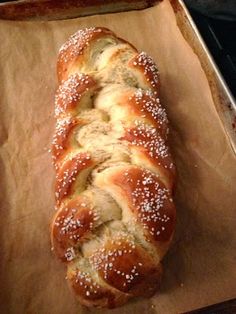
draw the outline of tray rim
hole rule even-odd
[[[123,12],[131,10],[142,10],[157,5],[161,0],[105,0],[87,0],[86,3],[81,0],[62,0],[59,2],[56,0],[20,0],[18,1],[0,3],[0,19],[6,20],[52,20],[73,18],[97,14],[106,14],[119,12]],[[210,52],[190,14],[183,0],[168,0],[172,7],[176,16],[177,24],[181,32],[185,39],[197,55],[208,80],[216,110],[232,148],[233,151],[236,155],[236,102]]]
[[[191,31],[198,41],[206,56],[215,75],[222,90],[220,91],[224,94],[222,99],[227,103],[227,100],[232,107],[232,113],[236,118],[236,102],[223,77],[210,52],[198,29],[189,12],[183,0],[168,0],[171,4],[176,16],[178,13],[181,18],[186,18],[189,24],[189,28],[187,31]],[[225,130],[230,140],[233,149],[236,154],[236,129],[231,133],[230,126],[225,127],[225,123],[222,121]],[[152,0],[136,0],[136,3],[145,3],[145,6],[138,9],[142,10],[157,4],[158,1]],[[226,304],[226,309],[229,303],[233,305],[236,303],[236,299],[230,300],[224,300],[220,303],[208,306],[210,307],[214,306],[214,311],[219,308],[215,306]],[[0,3],[0,20],[4,19],[1,14],[1,8],[6,7],[9,3]],[[208,308],[203,308],[191,311],[191,313],[200,313]],[[189,42],[190,41],[186,40],[191,47],[196,53],[200,61],[199,51],[195,50]],[[97,13],[107,14],[111,13],[120,12],[121,11],[116,11],[112,12],[108,11],[109,12],[99,12]],[[186,32],[179,24],[178,27],[183,35],[182,31]],[[132,10],[135,8],[128,8],[125,10]],[[213,313],[209,307],[209,313]],[[12,4],[17,3],[17,1],[13,1]],[[81,17],[85,15],[81,15],[76,17]],[[229,118],[226,116],[225,121]],[[217,109],[217,115],[219,112]],[[232,135],[233,133],[235,140]],[[189,311],[185,314],[190,313]],[[219,118],[222,120],[222,117]]]
[[[33,20],[37,19],[42,20],[56,20],[80,17],[98,14],[104,14],[128,11],[131,10],[141,10],[150,7],[163,0],[93,0],[59,0],[61,1],[53,0],[15,0],[10,2],[0,3],[0,19],[9,20]]]
[[[216,111],[223,126],[225,132],[228,138],[232,149],[235,155],[236,153],[236,101],[228,87],[218,67],[215,62],[213,57],[208,48],[186,6],[183,0],[169,0],[175,13],[176,18],[178,26],[181,32],[185,39],[193,50],[197,55],[203,69],[207,77],[212,95]],[[181,18],[185,23],[179,23]]]

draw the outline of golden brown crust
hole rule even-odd
[[[148,120],[156,127],[164,139],[166,139],[168,130],[168,121],[166,113],[163,107],[161,106],[159,98],[155,94],[150,91],[143,91],[139,88],[137,91],[128,97],[128,100],[124,101],[124,105],[128,106],[130,111],[135,113],[135,115],[139,116]]]
[[[144,52],[140,52],[142,53],[138,54],[130,60],[128,64],[131,68],[140,72],[143,73],[144,80],[145,80],[150,89],[152,89],[157,93],[155,94],[159,95],[159,89],[160,85],[159,78],[159,74],[158,69],[155,63],[151,57]]]
[[[159,77],[157,68],[153,60],[145,53],[138,53],[134,47],[124,40],[119,38],[111,31],[105,28],[90,28],[76,32],[61,48],[57,64],[59,85],[55,99],[56,128],[52,145],[52,155],[56,173],[55,192],[57,212],[54,216],[51,227],[51,241],[56,255],[67,265],[67,280],[80,301],[83,305],[112,308],[122,305],[129,299],[136,296],[150,297],[159,289],[162,270],[161,261],[169,246],[175,229],[176,211],[171,197],[176,175],[174,163],[167,144],[168,136],[168,121],[166,113],[160,102],[159,96]]]
[[[97,85],[93,78],[90,75],[80,74],[77,73],[70,76],[67,80],[62,82],[59,86],[55,96],[55,117],[57,118],[61,115],[66,114],[70,114],[75,115],[81,108],[83,97],[90,93],[96,90]]]
[[[115,37],[114,33],[108,29],[102,27],[96,28],[92,27],[84,29],[78,31],[69,38],[60,49],[58,57],[57,67],[57,71],[58,77],[59,82],[65,80],[69,77],[68,73],[72,64],[75,63],[85,63],[84,58],[85,50],[89,47],[90,43],[99,39],[100,38],[104,38],[104,36],[108,36]]]
[[[77,127],[80,127],[85,124],[85,121],[80,120],[69,116],[64,119],[57,120],[55,128],[55,131],[52,143],[52,150],[51,148],[53,162],[56,167],[57,170],[58,166],[58,162],[62,159],[64,155],[69,153],[73,148],[74,147],[73,142],[74,138],[73,133]]]
[[[56,177],[55,193],[56,201],[57,204],[60,205],[63,199],[67,197],[70,194],[74,194],[75,191],[73,189],[77,179],[81,173],[83,171],[89,169],[96,164],[93,162],[89,153],[78,153],[78,154],[67,160],[63,165],[60,170],[58,170]]]
[[[67,262],[73,260],[75,253],[74,248],[79,246],[83,242],[85,237],[89,237],[89,235],[94,226],[96,219],[96,214],[92,210],[91,204],[86,197],[82,196],[78,196],[77,198],[71,200],[66,203],[62,204],[60,208],[56,213],[52,223],[51,236],[53,248],[56,254],[63,262]]]
[[[118,237],[112,240],[108,239],[106,243],[90,257],[91,265],[96,269],[103,280],[113,287],[120,291],[136,296],[147,294],[149,296],[153,294],[157,288],[158,281],[160,281],[161,271],[153,262],[151,258],[141,246],[130,240]]]
[[[150,127],[146,127],[142,124],[136,126],[132,128],[127,128],[125,131],[125,135],[121,138],[129,142],[130,147],[134,149],[134,154],[136,154],[136,158],[142,159],[144,165],[146,161],[152,165],[152,170],[159,174],[159,175],[165,183],[165,184],[169,189],[173,188],[175,177],[175,167],[168,147],[164,140],[155,128]]]
[[[122,167],[111,169],[111,171],[103,174],[106,178],[106,183],[111,186],[113,185],[120,189],[120,194],[133,214],[133,223],[138,223],[142,225],[146,237],[148,241],[161,242],[169,242],[172,237],[175,225],[175,208],[172,197],[169,191],[158,177],[149,171],[136,167]]]
[[[75,267],[73,270],[69,270],[67,275],[69,283],[73,290],[79,298],[81,304],[88,306],[105,307],[111,309],[124,304],[132,296],[130,296],[108,286],[105,286],[101,284],[96,280],[93,277],[88,271],[82,271],[79,267]]]

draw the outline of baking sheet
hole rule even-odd
[[[0,18],[3,19],[18,20],[41,19],[48,19],[52,20],[61,19],[65,19],[74,17],[83,16],[93,15],[101,12],[106,13],[116,12],[120,12],[137,9],[143,9],[149,7],[159,0],[156,0],[86,0],[59,0],[18,0],[2,3],[0,3]]]
[[[0,102],[1,184],[0,203],[1,209],[0,232],[1,254],[0,313],[38,313],[42,314],[83,313],[178,313],[236,297],[236,237],[235,233],[236,159],[215,108],[208,82],[197,57],[182,36],[177,26],[174,13],[168,0],[164,1],[154,7],[141,11],[95,16],[64,21],[48,22],[22,22],[0,21]],[[158,64],[161,78],[161,99],[167,110],[171,125],[170,142],[179,173],[176,201],[178,213],[178,221],[175,242],[164,260],[165,271],[160,293],[149,300],[136,300],[116,310],[89,310],[80,306],[69,290],[65,281],[65,270],[62,264],[55,258],[50,250],[49,233],[49,224],[54,211],[54,175],[49,150],[54,126],[53,109],[53,100],[57,83],[55,69],[57,52],[62,43],[76,30],[86,26],[108,26],[120,36],[130,41],[140,50],[144,50],[151,54]]]

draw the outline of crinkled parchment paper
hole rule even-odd
[[[182,36],[176,24],[175,16],[169,2],[166,0],[152,8],[141,11],[95,16],[64,21],[48,22],[20,22],[0,21],[0,109],[1,177],[0,260],[1,268],[0,289],[1,299],[0,312],[4,314],[20,314],[103,313],[156,313],[165,314],[178,313],[236,297],[236,231],[236,160],[215,109],[208,82],[197,57]],[[176,201],[178,213],[178,222],[175,242],[163,262],[165,270],[160,294],[149,300],[137,300],[111,312],[107,310],[88,310],[79,305],[65,283],[65,270],[62,264],[58,262],[50,250],[49,231],[49,224],[54,211],[54,174],[49,151],[54,125],[54,95],[57,83],[55,68],[58,49],[71,33],[86,26],[106,26],[134,44],[140,50],[144,50],[153,56],[159,67],[161,79],[161,99],[167,110],[171,124],[170,142],[179,173]]]

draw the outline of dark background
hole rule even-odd
[[[193,19],[199,30],[211,53],[225,80],[235,98],[236,98],[236,0],[228,1],[231,5],[227,11],[227,1],[221,1],[222,5],[222,10],[224,10],[224,14],[220,14],[220,11],[214,11],[214,6],[205,7],[201,4],[203,1],[194,2],[190,0],[184,0],[190,12]],[[206,0],[205,3],[209,3],[214,1],[208,1]]]

